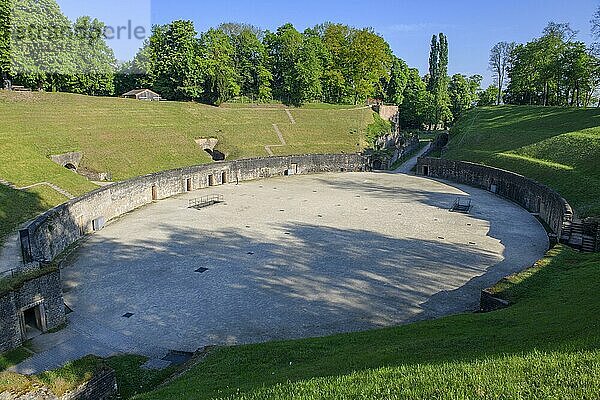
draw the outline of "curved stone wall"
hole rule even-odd
[[[83,236],[102,226],[106,222],[154,201],[167,198],[178,194],[211,186],[278,176],[332,172],[353,172],[363,171],[366,165],[364,157],[359,154],[333,154],[329,155],[306,155],[248,159],[196,166],[156,173],[113,184],[96,190],[48,211],[37,218],[20,233],[25,261],[50,261]]]
[[[417,174],[448,180],[491,191],[520,205],[530,212],[538,215],[547,225],[552,232],[560,239],[563,229],[563,225],[573,219],[573,209],[562,196],[552,189],[533,180],[512,172],[469,162],[457,161],[434,158],[420,158],[417,167]]]

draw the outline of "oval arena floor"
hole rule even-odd
[[[66,303],[72,311],[71,322],[83,321],[96,327],[85,332],[105,343],[119,337],[145,348],[166,349],[191,352],[208,345],[248,343],[282,339],[317,336],[375,328],[477,309],[480,290],[509,274],[529,266],[544,255],[548,245],[546,232],[534,217],[518,206],[483,190],[411,176],[383,173],[353,173],[286,177],[215,187],[164,200],[118,219],[84,241],[62,270]],[[213,194],[223,195],[224,203],[198,210],[188,207],[190,199]],[[469,215],[448,211],[457,198],[471,198],[473,207]]]

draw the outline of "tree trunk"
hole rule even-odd
[[[502,79],[500,72],[498,75],[498,90],[497,101],[497,105],[501,105],[502,95],[503,77]]]

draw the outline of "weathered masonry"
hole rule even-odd
[[[32,337],[57,327],[65,322],[65,316],[59,268],[55,268],[39,276],[26,279],[13,290],[0,295],[0,353],[19,347],[25,341]]]
[[[278,176],[332,172],[353,172],[364,171],[366,163],[364,157],[359,154],[335,154],[331,155],[307,155],[249,159],[196,166],[152,174],[113,184],[96,190],[48,211],[40,216],[21,232],[21,242],[24,263],[37,261],[52,260],[70,245],[85,235],[101,228],[108,221],[138,208],[153,201],[160,200],[182,193],[212,186]]]
[[[530,212],[536,214],[546,225],[554,242],[561,241],[580,249],[590,251],[600,251],[600,230],[596,221],[578,221],[575,217],[572,208],[562,196],[552,189],[533,180],[512,172],[482,165],[466,162],[432,158],[422,158],[418,160],[417,173],[421,175],[448,180],[491,191],[518,204]],[[574,227],[581,226],[581,234],[574,233]]]

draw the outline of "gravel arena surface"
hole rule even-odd
[[[344,173],[307,176],[294,176],[213,187],[160,201],[120,218],[82,242],[68,260],[62,272],[66,304],[74,311],[69,318],[95,322],[102,335],[125,337],[150,347],[191,352],[208,345],[236,344],[318,336],[383,327],[477,309],[480,291],[503,277],[532,265],[549,247],[546,233],[536,218],[517,205],[482,190],[423,178],[391,173]],[[191,199],[214,194],[224,195],[224,203],[201,209],[187,208]],[[472,199],[473,208],[468,215],[448,211],[458,197]]]

